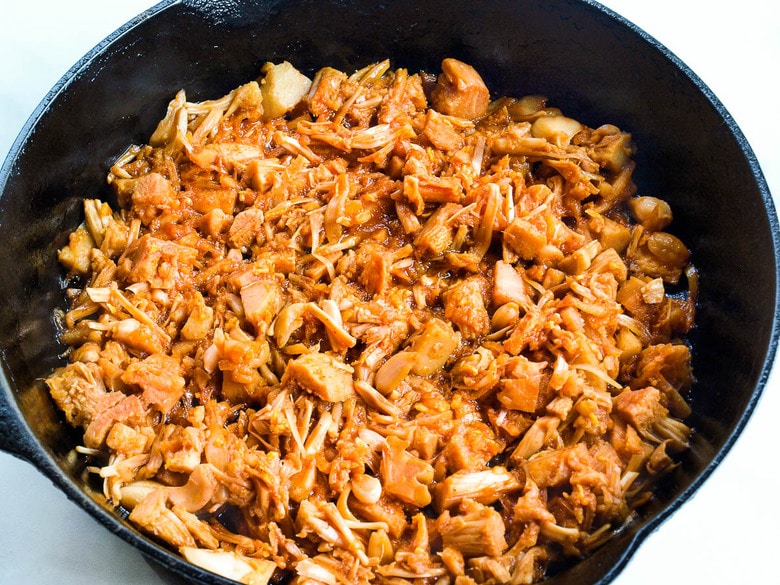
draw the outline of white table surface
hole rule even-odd
[[[780,523],[780,476],[776,454],[778,418],[780,414],[780,373],[774,372],[753,418],[724,462],[693,498],[649,537],[614,585],[780,583],[777,528]],[[631,20],[673,51],[705,81],[736,119],[758,157],[776,201],[780,201],[779,95],[780,47],[780,3],[776,0],[605,0],[606,5]],[[0,584],[47,585],[79,585],[97,583],[116,585],[155,585],[165,583],[146,564],[137,551],[101,527],[70,501],[31,465],[0,452]],[[150,0],[0,0],[3,25],[0,35],[0,156],[6,153],[32,110],[70,66],[112,31],[155,3]]]

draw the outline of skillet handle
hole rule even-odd
[[[23,417],[13,399],[3,376],[0,376],[3,380],[0,386],[0,449],[22,459],[32,463],[35,451],[32,447],[34,440],[24,421]]]

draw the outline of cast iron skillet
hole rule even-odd
[[[385,2],[374,0],[225,1],[167,0],[134,19],[81,60],[47,96],[24,127],[0,172],[0,419],[0,447],[32,463],[76,503],[170,574],[198,583],[228,583],[180,559],[135,530],[104,503],[99,487],[85,482],[82,464],[69,454],[81,437],[63,424],[40,380],[63,361],[52,311],[64,305],[62,274],[55,253],[81,220],[81,197],[112,198],[104,180],[108,168],[130,143],[145,143],[175,92],[184,87],[190,100],[216,98],[257,75],[263,62],[287,59],[309,75],[325,64],[349,71],[390,56],[394,67],[437,72],[443,57],[456,57],[477,67],[495,95],[545,94],[566,113],[594,127],[609,121],[632,133],[638,146],[636,179],[643,194],[668,198],[675,212],[674,231],[690,246],[702,279],[697,324],[691,336],[697,382],[691,391],[693,446],[637,520],[589,558],[561,570],[549,583],[606,584],[613,580],[645,537],[694,493],[729,450],[751,414],[768,377],[778,341],[778,222],[767,186],[754,155],[732,118],[707,87],[667,49],[625,20],[592,1],[543,0],[489,1],[417,0]]]

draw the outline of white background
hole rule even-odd
[[[780,583],[778,556],[780,516],[777,421],[780,414],[780,373],[775,371],[756,412],[739,441],[723,463],[692,500],[648,538],[614,585]],[[778,85],[780,50],[780,3],[776,0],[608,0],[603,3],[635,23],[673,51],[705,81],[732,114],[755,150],[776,200],[780,202],[780,120]],[[155,585],[164,583],[144,562],[138,552],[101,527],[70,501],[30,465],[0,452],[0,584],[67,585],[102,583],[113,585]],[[3,25],[0,35],[0,156],[4,156],[32,110],[71,65],[111,32],[154,3],[150,0],[0,0]]]

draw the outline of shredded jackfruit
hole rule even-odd
[[[78,452],[103,479],[107,500],[129,512],[129,521],[197,565],[243,583],[502,583],[532,583],[546,578],[551,561],[586,554],[628,521],[689,441],[685,393],[693,379],[685,336],[693,324],[697,280],[686,245],[671,233],[672,207],[633,184],[632,137],[609,123],[594,128],[565,115],[540,96],[494,98],[473,66],[447,58],[438,77],[376,63],[350,74],[325,67],[310,79],[289,63],[265,64],[260,77],[217,99],[193,104],[181,89],[146,145],[130,147],[108,174],[119,206],[86,199],[84,222],[58,256],[74,283],[62,338],[71,346],[70,361],[45,380],[68,422],[85,432]]]

